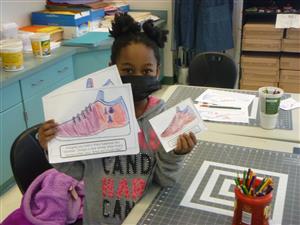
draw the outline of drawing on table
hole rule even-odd
[[[61,138],[66,139],[82,137],[88,137],[96,135],[101,133],[109,129],[126,127],[129,123],[129,117],[127,108],[122,96],[119,97],[114,100],[110,101],[104,101],[104,91],[100,90],[97,95],[96,100],[92,103],[88,104],[83,110],[71,119],[66,121],[62,123],[58,126],[57,139]],[[115,133],[118,134],[118,132]]]
[[[241,93],[226,91],[208,89],[204,92],[198,97],[196,99],[197,102],[208,103],[215,104],[223,106],[249,106],[255,97],[255,95],[252,95]]]
[[[194,112],[189,105],[187,105],[181,110],[179,106],[176,107],[176,112],[173,118],[167,128],[162,132],[160,136],[164,138],[170,137],[179,131],[183,129],[182,128],[191,122],[195,119],[196,119],[196,116]]]
[[[232,110],[228,112],[220,111],[203,111],[199,110],[200,115],[203,120],[215,121],[226,122],[234,122],[249,123],[249,119],[247,113],[244,112],[246,111],[240,110]]]

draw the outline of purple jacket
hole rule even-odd
[[[83,207],[84,187],[82,182],[80,182],[69,176],[59,172],[54,169],[49,169],[35,179],[27,190],[22,199],[21,207],[8,216],[3,222],[3,225],[63,225],[73,223],[78,219],[82,217]],[[72,187],[76,190],[78,197],[75,201],[69,191]]]

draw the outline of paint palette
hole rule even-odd
[[[234,179],[238,171],[242,175],[243,170],[251,168],[257,173],[258,177],[262,177],[266,175],[272,176],[274,183],[273,199],[271,205],[271,224],[297,224],[300,220],[300,176],[299,171],[300,159],[300,155],[256,149],[252,148],[201,141],[197,145],[191,153],[185,157],[182,173],[185,176],[180,176],[178,183],[174,187],[162,189],[145,212],[138,224],[150,225],[165,224],[179,225],[186,224],[232,224],[233,209],[234,203]]]

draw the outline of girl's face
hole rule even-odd
[[[148,47],[141,43],[133,43],[121,49],[120,54],[116,61],[116,64],[118,68],[119,72],[121,76],[131,75],[138,76],[149,76],[158,77],[160,72],[159,66],[155,57],[154,52],[151,48]]]

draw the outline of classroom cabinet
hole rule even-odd
[[[63,60],[56,64],[40,72],[36,73],[31,76],[20,81],[23,98],[24,106],[24,111],[25,119],[27,127],[31,127],[35,125],[44,121],[44,115],[42,101],[42,97],[50,92],[63,85],[73,80],[74,80],[73,64],[72,57],[67,57],[69,58]]]
[[[73,56],[74,62],[74,67],[75,79],[77,79],[83,77],[83,76],[107,67],[109,66],[111,52],[110,48],[106,49],[94,49],[89,51],[85,51],[79,52]]]
[[[15,105],[0,113],[1,135],[0,156],[1,154],[0,175],[1,173],[0,180],[0,193],[7,189],[13,182],[12,177],[12,173],[10,163],[10,149],[12,144],[15,139],[20,133],[26,129],[25,121],[23,115],[23,107],[21,102]]]
[[[61,86],[90,73],[100,70],[108,66],[110,59],[110,48],[100,49],[95,48],[91,49],[85,48],[62,47],[48,59],[44,61],[30,57],[27,63],[25,58],[25,67],[32,67],[27,71],[15,72],[5,72],[1,71],[1,82],[9,81],[9,84],[1,83],[0,87],[1,95],[0,101],[1,142],[0,146],[1,160],[1,165],[0,194],[4,193],[14,182],[10,164],[10,150],[13,143],[17,136],[26,129],[44,121],[44,115],[42,103],[42,97]]]
[[[73,55],[71,54],[66,57],[62,56],[57,57],[53,57],[53,61],[43,63],[44,64],[37,71],[34,66],[31,70],[37,72],[26,71],[17,79],[9,85],[1,85],[1,98],[0,111],[1,133],[1,150],[0,148],[1,159],[0,194],[4,193],[14,182],[13,176],[10,163],[10,152],[12,144],[18,135],[28,128],[44,121],[44,116],[42,102],[42,97],[57,88],[73,80],[74,80],[73,59]],[[1,72],[1,78],[13,77],[12,73]],[[28,65],[31,65],[33,61],[29,61]],[[37,59],[37,64],[40,63]]]
[[[10,167],[10,147],[14,140],[26,127],[23,115],[23,108],[20,87],[18,82],[17,82],[0,89],[0,123],[1,129],[0,136],[0,157],[1,161],[0,168],[0,193],[7,189],[11,183],[8,181],[12,178],[12,173]]]
[[[36,95],[25,100],[24,101],[24,113],[27,126],[27,127],[31,127],[44,121],[45,121],[43,108],[42,97],[43,96],[47,94],[51,91],[73,80],[73,76],[68,75],[64,80],[49,86],[46,90],[36,93]]]

